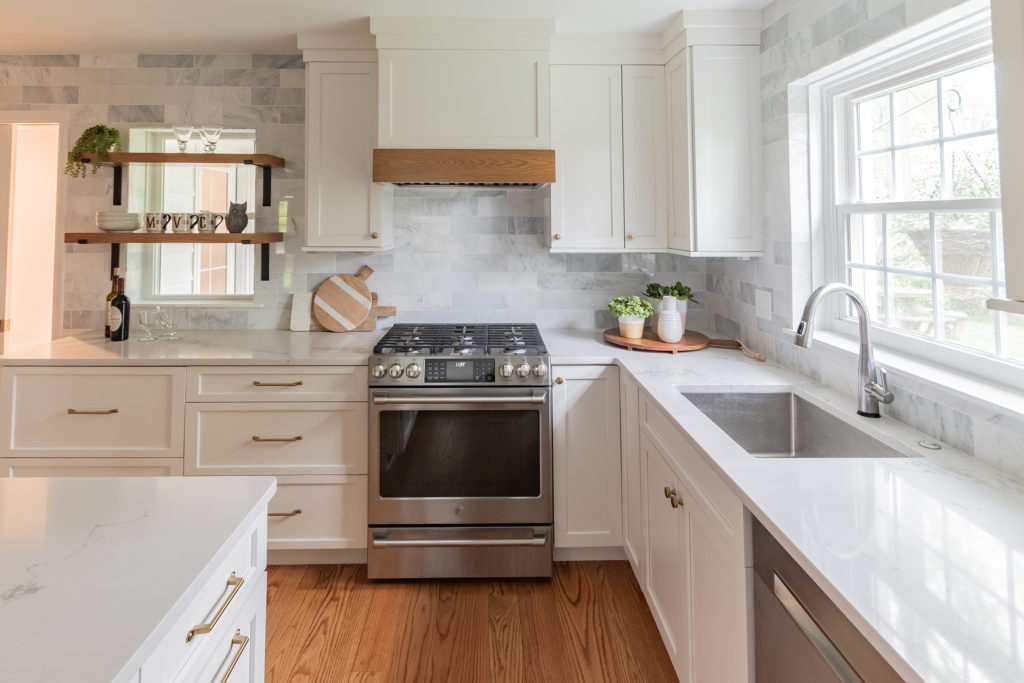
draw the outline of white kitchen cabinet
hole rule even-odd
[[[268,529],[268,550],[294,549],[336,549],[365,548],[367,537],[367,505],[368,485],[366,476],[289,476],[279,478],[278,490],[269,506]]]
[[[642,433],[639,440],[640,448],[646,467],[645,497],[648,534],[646,596],[653,615],[680,681],[690,681],[690,655],[691,651],[690,628],[690,510],[685,501],[691,497],[670,465],[670,459],[651,438]],[[674,503],[680,498],[684,499],[682,503]]]
[[[620,547],[622,543],[621,477],[618,390],[618,368],[614,366],[559,366],[552,369],[555,381],[552,387],[555,548],[588,547]]]
[[[668,226],[668,166],[664,72],[664,66],[627,65],[622,67],[623,159],[625,249],[629,250],[648,251],[664,248],[667,244]]]
[[[623,517],[622,526],[624,551],[642,590],[646,584],[644,566],[646,551],[644,536],[644,466],[640,451],[639,396],[639,386],[626,372],[620,372],[620,386],[619,401],[620,405],[622,504]]]
[[[188,368],[186,401],[191,402],[257,402],[292,401],[301,402],[320,401],[366,401],[368,397],[366,366],[303,366],[271,367],[204,366]]]
[[[195,681],[217,683],[263,683],[264,677],[266,606],[266,590],[267,578],[263,575],[260,584],[246,602],[233,614],[225,616],[226,623],[217,641],[210,643],[181,673],[175,682]]]
[[[128,477],[179,476],[183,474],[183,462],[181,458],[0,458],[0,476],[9,477]]]
[[[310,250],[371,252],[393,248],[393,226],[390,213],[392,186],[372,183],[372,155],[376,138],[378,114],[377,107],[378,65],[371,62],[319,62],[308,62],[306,69],[306,248]]]
[[[666,97],[668,116],[670,172],[671,176],[669,249],[695,256],[749,256],[761,254],[763,246],[761,182],[760,95],[759,47],[755,46],[698,45],[686,48],[666,64]]]
[[[556,181],[551,188],[551,247],[557,250],[593,250],[622,249],[624,242],[623,181],[623,142],[622,79],[620,66],[592,65],[553,65],[551,69],[551,134],[556,160]]]
[[[548,105],[548,57],[546,51],[487,49],[380,49],[378,58],[380,66],[379,143],[380,148],[443,148],[548,149],[550,145]]]

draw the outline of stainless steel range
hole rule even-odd
[[[371,396],[368,557],[369,578],[551,576],[552,567],[552,479],[549,356],[535,324],[410,325],[403,324],[392,327],[375,346],[369,361]]]

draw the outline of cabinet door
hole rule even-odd
[[[694,46],[692,52],[693,161],[694,185],[694,223],[696,227],[695,252],[708,255],[753,254],[762,252],[761,191],[760,84],[759,48],[755,46]]]
[[[183,462],[181,458],[0,458],[0,477],[88,477],[179,476],[183,474]]]
[[[622,475],[623,544],[626,555],[643,590],[645,583],[645,576],[643,570],[643,563],[645,555],[643,520],[643,472],[639,441],[640,436],[639,417],[639,390],[636,382],[625,373],[621,371],[620,392],[620,414]]]
[[[268,508],[268,550],[355,548],[365,548],[367,537],[367,478],[363,476],[317,476],[302,476],[278,477],[278,489]]]
[[[670,172],[669,199],[670,218],[668,244],[671,249],[689,252],[695,250],[695,240],[692,232],[693,224],[692,157],[692,126],[690,90],[691,86],[691,70],[690,49],[688,48],[671,59],[665,66],[665,81]]]
[[[618,394],[618,368],[614,366],[563,366],[553,369],[557,380],[552,389],[554,484],[554,522],[556,547],[613,547],[622,545],[621,475]]]
[[[685,504],[673,508],[665,488],[674,490],[686,499],[691,497],[680,485],[667,460],[650,438],[642,434],[640,440],[641,453],[646,463],[647,561],[647,580],[646,593],[649,605],[680,680],[690,681],[690,646],[689,561],[690,549],[688,509]]]
[[[664,249],[667,244],[668,222],[668,177],[665,118],[665,69],[661,66],[622,66],[623,151],[625,249],[641,250]]]
[[[556,153],[556,181],[551,187],[551,228],[553,249],[579,250],[623,249],[624,243],[622,152],[622,109],[621,68],[617,66],[595,65],[557,65],[551,67],[551,116],[552,144]]]
[[[306,160],[307,216],[306,247],[359,251],[373,251],[392,247],[393,242],[391,221],[380,213],[391,187],[372,183],[372,155],[377,129],[377,65],[372,63],[311,62],[307,66],[307,95]]]

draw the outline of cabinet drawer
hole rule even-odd
[[[365,366],[323,368],[319,367],[190,367],[187,372],[187,402],[306,401],[366,401],[368,396],[367,381],[367,371]]]
[[[0,476],[7,477],[109,477],[152,476],[179,476],[183,474],[183,463],[181,458],[7,458],[0,458]]]
[[[262,683],[264,670],[267,577],[264,571],[259,577],[259,581],[246,601],[236,611],[225,613],[223,629],[218,625],[215,640],[211,640],[188,664],[178,676],[175,683],[219,683],[223,681],[230,683]]]
[[[0,425],[0,454],[12,457],[181,457],[182,445],[185,372],[183,368],[6,368],[0,375],[0,404],[6,407]]]
[[[211,642],[215,643],[230,639],[228,632],[233,633],[236,626],[232,627],[232,617],[249,598],[263,586],[262,597],[265,601],[265,553],[260,552],[266,536],[266,521],[261,518],[251,526],[194,594],[184,611],[175,621],[142,666],[142,680],[151,683],[174,681],[182,669],[193,656],[204,651]],[[216,621],[211,630],[195,628]]]
[[[314,477],[285,477],[280,479],[277,491],[268,508],[268,549],[297,549],[366,548],[367,510],[367,476],[319,476]]]
[[[366,403],[256,403],[250,404],[187,404],[185,474],[274,474],[366,474],[368,461],[368,416]]]
[[[687,485],[698,494],[708,510],[711,518],[734,550],[743,554],[745,548],[744,511],[742,502],[725,482],[705,460],[682,429],[671,420],[663,410],[642,393],[640,404],[640,420],[643,428],[670,455],[680,474],[686,481]]]

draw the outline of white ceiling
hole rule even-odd
[[[500,18],[556,17],[560,33],[626,33],[658,31],[680,9],[761,9],[770,0],[116,0],[98,3],[79,0],[0,0],[0,53],[208,53],[296,51],[296,34],[302,32],[368,32],[368,16],[422,16]]]

